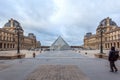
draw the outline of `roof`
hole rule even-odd
[[[3,28],[7,28],[14,27],[18,29],[23,31],[23,30],[19,22],[18,21],[11,18],[4,26]]]

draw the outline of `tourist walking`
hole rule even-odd
[[[111,47],[111,49],[109,53],[108,59],[110,63],[110,72],[117,72],[118,70],[115,64],[115,60],[116,62],[119,57],[119,51],[117,51],[116,52],[115,47]]]
[[[34,52],[33,54],[33,58],[35,58],[36,54]]]

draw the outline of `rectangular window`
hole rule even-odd
[[[105,48],[107,48],[107,44],[105,44]]]
[[[6,48],[6,44],[4,42],[4,48]]]
[[[117,42],[117,46],[119,49],[119,42]]]
[[[109,47],[109,42],[108,44],[108,49]]]
[[[15,45],[13,43],[13,48],[15,48]]]
[[[0,48],[2,48],[2,43],[0,43]]]

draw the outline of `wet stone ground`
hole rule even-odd
[[[120,80],[120,60],[116,61],[116,65],[118,68],[118,72],[114,73],[109,72],[110,68],[109,65],[109,61],[104,59],[95,58],[91,57],[88,57],[84,55],[81,55],[85,53],[77,53],[74,51],[48,51],[41,53],[34,58],[17,59],[11,60],[0,60],[0,80]]]
[[[75,65],[43,65],[41,66],[35,70],[30,74],[26,80],[90,80],[84,75],[86,74],[82,74],[84,73],[79,69],[80,68]]]

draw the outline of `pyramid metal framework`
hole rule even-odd
[[[50,50],[54,50],[52,51],[56,50],[54,51],[59,50],[70,50],[71,48],[70,47],[64,39],[60,36],[56,39],[58,40],[54,40],[56,41],[51,45]]]

